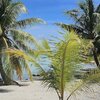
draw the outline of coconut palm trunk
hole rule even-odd
[[[10,84],[10,80],[6,74],[3,67],[2,58],[2,53],[0,56],[1,56],[0,59],[0,73],[3,80],[4,84]],[[0,39],[0,52],[2,52],[2,48],[4,48],[4,41],[2,36]]]
[[[0,71],[2,79],[3,79],[3,83],[7,85],[7,84],[11,84],[11,82],[7,75],[6,74],[3,68],[2,62],[2,58],[0,58]]]
[[[97,55],[96,48],[94,48],[93,51],[93,56],[96,64],[99,69],[100,69],[100,66],[99,61]]]
[[[18,83],[14,81],[10,78],[9,79],[9,75],[8,77],[4,69],[2,59],[2,53],[0,56],[0,72],[3,82],[4,85],[20,85]],[[2,48],[6,48],[6,46],[5,42],[3,38],[3,36],[1,36],[0,41],[0,52],[2,52]]]

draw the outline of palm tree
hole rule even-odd
[[[30,25],[34,23],[40,23],[44,22],[40,19],[35,18],[31,18],[22,20],[17,20],[18,15],[22,13],[26,13],[27,11],[25,7],[22,2],[16,1],[16,2],[12,0],[0,0],[0,52],[2,52],[3,52],[4,49],[6,49],[10,48],[15,49],[22,50],[29,55],[32,55],[33,53],[33,49],[29,47],[34,43],[35,43],[35,47],[37,44],[35,40],[31,35],[20,30],[18,29],[23,28],[24,28],[28,25]],[[22,74],[22,63],[25,69],[25,66],[29,66],[28,65],[25,61],[24,59],[19,59],[19,57],[13,56],[14,57],[9,57],[9,53],[5,53],[5,54],[3,53],[3,54],[1,53],[0,56],[0,73],[2,78],[4,82],[4,84],[8,85],[10,84],[17,83],[13,81],[12,82],[11,76],[10,78],[12,72],[14,72],[13,70],[17,70],[16,71],[17,74],[20,78]],[[14,69],[12,70],[10,69]]]
[[[59,38],[59,41],[56,41],[58,42],[53,44],[54,50],[51,46],[50,51],[52,51],[48,53],[47,56],[47,58],[48,56],[51,63],[50,66],[50,70],[46,72],[44,71],[42,72],[43,80],[43,84],[44,84],[50,88],[54,88],[59,98],[59,100],[64,100],[64,92],[68,82],[70,82],[73,78],[74,80],[74,74],[75,70],[80,66],[78,66],[80,62],[79,52],[80,48],[80,40],[77,35],[74,34],[74,32],[69,33],[71,34],[67,33],[62,36],[64,38]]]
[[[93,40],[94,47],[92,51],[93,51],[93,53],[94,59],[99,69],[100,67],[98,66],[100,66],[97,56],[98,54],[96,53],[100,53],[100,50],[98,45],[97,47],[98,41],[100,36],[98,36],[100,32],[97,31],[97,27],[99,26],[100,18],[100,3],[95,9],[93,2],[93,0],[85,0],[85,1],[80,3],[79,5],[80,11],[79,9],[75,9],[65,12],[65,14],[69,15],[74,19],[75,23],[75,24],[70,25],[58,23],[56,24],[59,25],[63,28],[69,31],[71,31],[71,29],[73,29],[77,32],[80,37],[87,39]]]
[[[94,31],[96,27],[99,23],[98,21],[100,17],[100,5],[98,6],[97,7],[97,8],[94,7],[93,0],[86,0],[83,2],[79,3],[79,5],[80,11],[79,9],[75,9],[65,12],[66,15],[68,15],[74,19],[75,23],[76,24],[69,25],[65,24],[61,24],[62,28],[64,28],[70,31],[70,29],[75,29],[79,35],[81,35],[83,37],[90,39],[94,39],[97,33]]]

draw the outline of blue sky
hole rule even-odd
[[[61,29],[53,24],[53,23],[57,22],[61,22],[68,23],[68,24],[74,22],[69,17],[64,15],[64,11],[67,10],[74,9],[72,8],[76,8],[79,6],[77,6],[80,1],[83,1],[81,0],[22,0],[23,4],[24,3],[28,10],[28,14],[24,14],[19,17],[19,19],[28,18],[33,17],[40,18],[46,21],[49,24],[43,25],[37,25],[29,27],[28,27],[24,30],[30,33],[38,39],[45,38],[51,37],[49,36],[51,35],[57,35],[58,31],[61,31]],[[100,3],[100,1],[98,0],[94,0],[95,4],[96,4]]]

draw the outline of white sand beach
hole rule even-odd
[[[12,85],[10,86],[0,86],[0,100],[58,100],[58,98],[54,90],[53,89],[49,89],[41,85],[41,81],[36,81],[32,82],[34,83],[30,82],[26,81],[28,82],[20,82],[25,85],[24,86],[20,86],[22,87]],[[99,86],[96,86],[95,85],[94,90],[89,93],[90,92],[85,92],[85,95],[84,92],[81,92],[75,96],[71,97],[70,100],[100,100],[100,88]],[[90,94],[92,95],[89,95]]]

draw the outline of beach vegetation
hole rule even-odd
[[[68,11],[65,11],[65,15],[67,15],[71,17],[69,18],[73,18],[74,23],[72,24],[68,24],[70,25],[62,23],[57,23],[57,25],[68,31],[71,31],[72,29],[76,31],[79,36],[79,37],[90,40],[93,44],[95,46],[90,48],[92,52],[94,59],[95,62],[98,68],[100,69],[100,66],[98,56],[100,54],[99,43],[100,37],[99,33],[100,35],[100,29],[99,31],[100,23],[99,25],[100,19],[100,4],[97,4],[99,5],[95,7],[94,2],[93,4],[93,0],[84,0],[86,1],[82,1],[79,3],[79,7],[77,9],[73,9]],[[88,45],[90,43],[89,41]]]
[[[44,84],[50,88],[54,88],[59,98],[59,100],[64,100],[64,98],[65,88],[67,87],[67,83],[72,82],[70,81],[74,80],[74,76],[75,70],[79,68],[80,67],[79,62],[80,64],[80,47],[81,43],[79,38],[78,37],[73,30],[72,32],[68,33],[62,35],[62,38],[59,38],[58,42],[56,42],[53,44],[53,48],[54,48],[53,50],[51,46],[51,52],[49,52],[47,58],[48,56],[51,62],[52,63],[48,66],[50,66],[50,70],[46,72],[47,71],[42,71],[43,80],[43,84]]]
[[[12,77],[14,74],[14,70],[20,79],[23,71],[23,67],[30,72],[27,62],[23,59],[22,60],[20,55],[20,57],[14,56],[10,56],[10,54],[5,52],[4,54],[4,52],[6,49],[9,50],[16,52],[16,49],[19,53],[20,52],[24,51],[23,52],[28,55],[34,55],[33,48],[30,46],[34,44],[35,46],[33,47],[36,47],[37,43],[34,38],[29,34],[21,30],[23,29],[28,25],[33,25],[33,23],[43,23],[43,21],[41,19],[37,18],[28,18],[20,20],[16,19],[23,13],[27,13],[27,10],[23,3],[21,1],[7,0],[0,0],[0,73],[3,80],[4,84],[8,85],[11,84],[17,84],[15,83],[17,82],[13,81]],[[38,45],[37,49],[39,47]]]

